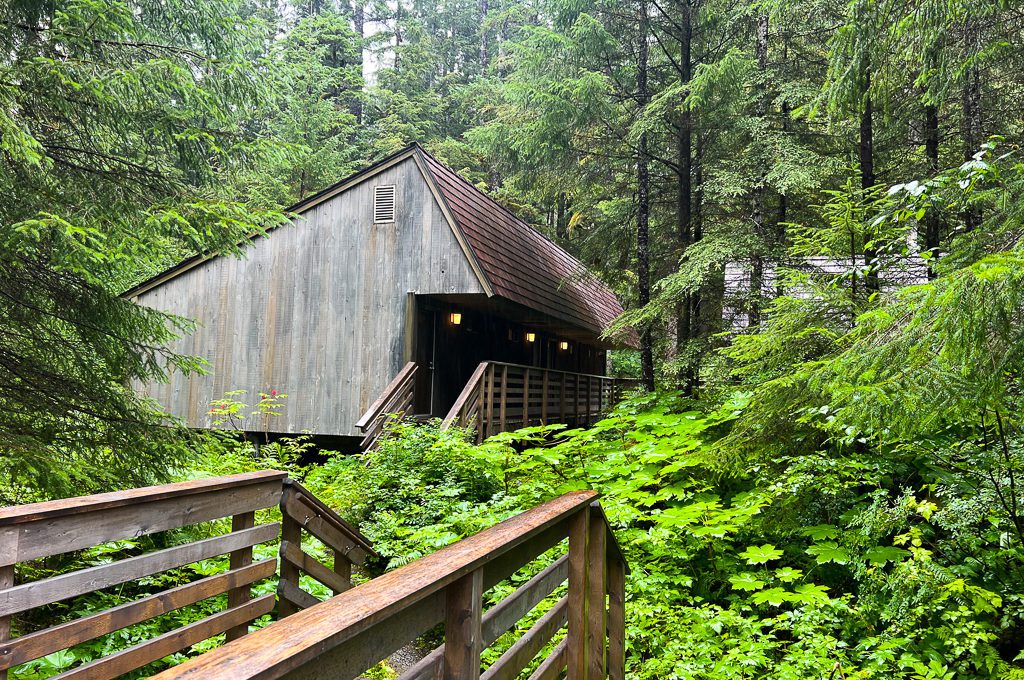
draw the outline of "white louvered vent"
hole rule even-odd
[[[395,205],[396,193],[394,185],[385,185],[374,187],[374,224],[395,222]]]

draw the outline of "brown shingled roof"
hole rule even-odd
[[[578,260],[430,155],[420,150],[427,167],[495,294],[576,326],[599,333],[624,310],[613,292]]]

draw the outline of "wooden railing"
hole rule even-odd
[[[551,680],[566,671],[568,680],[622,679],[624,675],[624,586],[627,567],[593,491],[571,492],[260,630],[161,673],[160,680],[239,680],[253,678],[354,678],[424,632],[444,622],[444,644],[403,675],[402,680],[441,678],[448,680],[507,680],[518,677],[565,626],[567,632],[529,676],[534,680]],[[481,674],[481,653],[568,579],[567,593]],[[560,544],[568,538],[568,551],[500,602],[483,612],[483,593]]]
[[[622,398],[626,390],[636,386],[636,381],[497,362],[481,362],[442,423],[443,430],[455,425],[462,427],[474,426],[478,442],[494,434],[536,424],[563,423],[574,426],[590,425]]]
[[[253,598],[252,585],[277,573],[277,559],[271,558],[253,562],[253,546],[278,540],[282,533],[282,522],[256,523],[256,512],[279,506],[283,514],[282,568],[279,581],[282,615],[319,601],[299,588],[300,569],[339,592],[350,587],[351,563],[359,563],[374,550],[358,532],[281,471],[262,471],[0,509],[0,679],[5,680],[10,668],[226,593],[227,608],[137,645],[68,670],[58,678],[115,678],[224,632],[230,641],[246,635],[250,622],[274,611],[276,596],[272,593]],[[227,554],[230,564],[225,571],[107,609],[11,638],[11,617],[42,607]],[[230,532],[31,582],[15,583],[16,565],[117,541],[135,538],[228,517],[232,518]],[[310,532],[335,552],[332,572],[301,550],[302,530]]]
[[[364,435],[361,446],[364,451],[375,448],[388,423],[409,413],[412,407],[415,391],[415,378],[418,368],[416,363],[409,361],[387,386],[377,400],[373,402],[361,418],[357,421],[356,426]]]

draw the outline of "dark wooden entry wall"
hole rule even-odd
[[[469,309],[442,301],[418,297],[416,304],[415,335],[413,346],[413,358],[421,367],[422,372],[417,380],[415,407],[417,413],[445,416],[476,368],[482,361],[498,361],[602,376],[606,371],[606,350],[577,340],[571,340],[482,311]],[[452,323],[452,313],[461,314],[460,324]],[[527,339],[527,332],[536,335],[532,343]],[[567,342],[565,350],[559,346],[561,342]]]

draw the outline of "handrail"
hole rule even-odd
[[[356,428],[365,433],[361,445],[362,450],[369,450],[375,447],[389,420],[394,417],[400,417],[413,407],[415,381],[418,365],[414,362],[408,362],[385,388],[381,395],[373,402],[356,424]]]
[[[381,409],[397,390],[411,375],[415,373],[417,366],[414,362],[408,362],[400,371],[389,383],[382,392],[380,396],[369,406],[361,418],[356,422],[355,427],[362,431],[366,430],[375,418],[381,415]]]
[[[492,434],[530,425],[557,422],[575,426],[588,426],[622,397],[623,391],[636,382],[624,379],[495,361],[486,361],[479,364],[442,423],[442,429],[458,426],[475,428],[478,443]]]
[[[376,553],[365,537],[302,486],[279,471],[267,470],[4,508],[0,508],[0,680],[6,679],[10,668],[225,593],[228,608],[121,651],[68,670],[61,678],[115,678],[224,632],[229,640],[247,635],[250,622],[273,611],[277,600],[273,593],[254,597],[252,586],[278,572],[275,558],[253,562],[253,546],[281,539],[280,610],[285,616],[294,599],[308,606],[319,601],[298,588],[300,569],[339,592],[351,588],[351,566]],[[150,594],[112,608],[11,638],[11,617],[31,610],[227,554],[227,570],[174,588]],[[35,581],[15,585],[15,567],[20,563],[223,518],[231,518],[231,531]],[[302,531],[313,534],[335,553],[333,572],[301,551]],[[256,524],[257,512],[279,506],[283,521]]]
[[[624,673],[624,582],[627,566],[607,540],[609,528],[602,512],[592,510],[598,495],[591,491],[570,492],[285,619],[161,673],[160,680],[214,680],[275,679],[290,674],[352,679],[425,631],[445,621],[445,644],[402,678],[439,677],[457,680],[480,678],[481,651],[568,578],[568,595],[486,672],[489,678],[514,678],[563,625],[567,625],[566,642],[542,663],[555,674],[566,668],[569,680],[623,679]],[[482,593],[569,537],[568,554],[486,613],[482,612]]]

